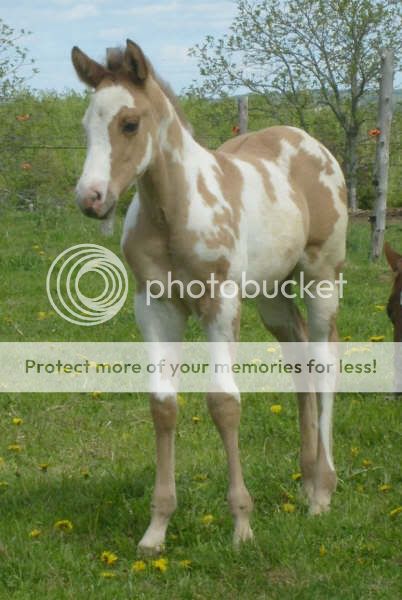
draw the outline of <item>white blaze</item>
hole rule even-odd
[[[111,171],[111,156],[112,148],[108,128],[115,115],[124,107],[133,108],[135,104],[134,99],[127,89],[120,85],[113,85],[102,89],[94,94],[84,117],[83,122],[87,134],[88,146],[87,155],[81,177],[77,185],[77,194],[82,197],[90,187],[95,186],[105,196],[109,184]]]

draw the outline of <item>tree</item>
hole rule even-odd
[[[311,109],[327,105],[342,128],[344,139],[343,158],[348,189],[349,203],[353,211],[357,208],[357,144],[364,120],[364,97],[379,86],[380,50],[384,47],[393,48],[400,65],[400,55],[402,48],[402,3],[397,0],[237,0],[237,14],[227,34],[218,40],[208,35],[204,42],[190,49],[190,55],[196,56],[203,81],[201,86],[193,85],[190,91],[209,96],[247,90],[264,96],[271,112],[277,115],[279,122],[283,122],[284,108],[288,117],[290,112],[293,123],[307,129]]]
[[[0,18],[0,97],[8,96],[14,93],[22,87],[27,78],[27,75],[22,75],[21,70],[25,67],[34,63],[34,59],[29,59],[27,49],[19,44],[20,40],[25,36],[31,33],[23,29],[17,31],[8,25]],[[31,67],[31,74],[36,73],[37,69]]]

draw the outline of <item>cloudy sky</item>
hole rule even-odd
[[[199,76],[195,61],[187,56],[187,49],[203,40],[207,34],[220,35],[226,32],[236,12],[236,2],[232,0],[153,0],[149,2],[137,0],[36,0],[0,0],[0,17],[9,25],[17,29],[25,28],[33,33],[23,41],[40,72],[29,82],[35,89],[53,89],[60,91],[71,88],[81,90],[83,85],[78,82],[70,62],[71,46],[77,45],[94,59],[103,60],[106,48],[124,44],[127,37],[139,43],[158,71],[178,92]]]

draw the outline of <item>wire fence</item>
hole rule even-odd
[[[86,144],[81,122],[86,104],[86,99],[78,95],[59,98],[51,96],[39,100],[30,96],[0,99],[0,205],[9,205],[21,209],[34,210],[45,205],[53,206],[73,201],[74,189],[85,159]],[[367,130],[362,130],[358,143],[358,199],[360,208],[372,208],[374,197],[373,173],[376,149],[376,139],[368,135]],[[233,128],[237,119],[236,102],[226,114],[222,110],[213,121],[198,116],[201,125],[196,126],[196,137],[205,147],[216,148],[233,135]],[[391,143],[389,179],[389,206],[402,206],[402,119],[400,114],[394,120]],[[339,132],[325,130],[313,132],[342,163],[343,140]],[[254,128],[253,118],[250,118],[250,129]]]

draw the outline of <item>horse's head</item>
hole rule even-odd
[[[384,249],[387,260],[395,276],[393,288],[388,302],[387,309],[388,315],[394,326],[394,342],[402,342],[402,256],[392,249],[388,243],[385,242]]]
[[[151,68],[142,51],[137,44],[128,40],[125,51],[116,51],[108,57],[108,63],[106,67],[91,59],[75,46],[72,51],[72,62],[80,79],[95,90],[83,120],[87,136],[87,154],[82,174],[76,188],[78,205],[86,215],[101,219],[105,219],[113,209],[120,195],[133,184],[135,180],[145,172],[154,156],[157,125],[153,108],[150,102],[150,87],[155,86],[151,73]]]

